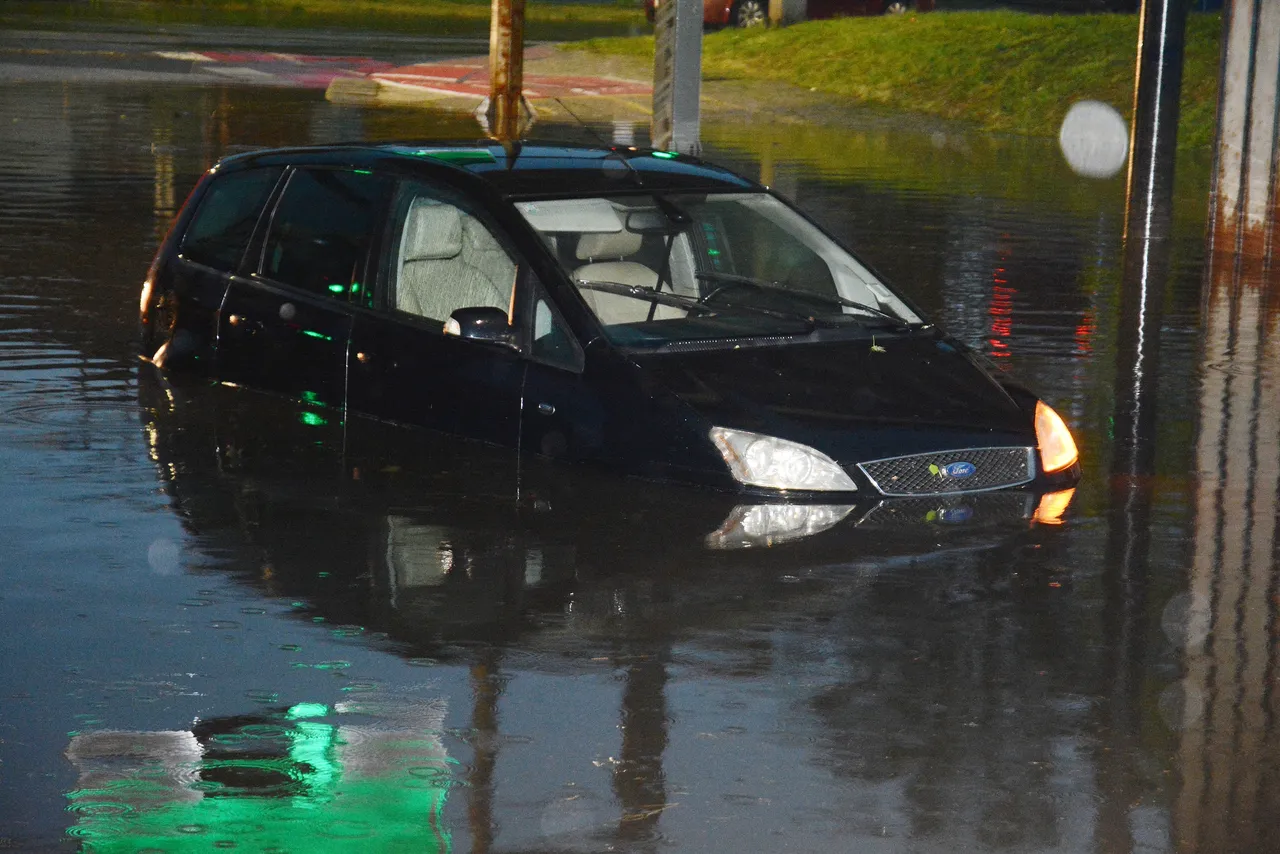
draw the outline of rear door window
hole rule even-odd
[[[389,181],[367,172],[320,169],[298,169],[292,174],[276,208],[263,250],[262,275],[278,282],[344,302],[369,305],[369,293],[363,278],[375,232],[378,228],[388,195]]]
[[[238,267],[254,231],[264,205],[278,181],[283,170],[279,168],[260,168],[226,173],[212,177],[212,183],[201,202],[183,239],[180,253],[184,258],[226,272],[234,272]]]

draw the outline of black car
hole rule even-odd
[[[1008,488],[1048,491],[1069,487],[1080,475],[1075,445],[1062,419],[1034,395],[987,371],[972,353],[948,338],[853,255],[773,193],[726,170],[671,152],[543,145],[354,144],[261,151],[224,158],[199,182],[153,262],[140,299],[145,356],[166,370],[194,370],[222,382],[270,392],[340,413],[429,428],[548,457],[590,463],[653,479],[680,481],[769,497],[945,495]]]

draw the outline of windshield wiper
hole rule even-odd
[[[816,326],[814,319],[810,317],[763,307],[732,304],[726,304],[722,306],[712,306],[705,304],[705,300],[673,293],[662,292],[647,287],[606,281],[574,279],[574,284],[580,288],[595,290],[627,296],[652,302],[676,306],[710,314],[726,308],[739,312],[758,314],[791,321],[800,320],[804,322],[807,330],[812,331]]]
[[[642,286],[599,280],[574,279],[574,284],[580,288],[602,291],[654,302],[710,312],[710,307],[699,304],[698,299],[677,294],[658,291],[652,288]]]
[[[765,282],[749,277],[736,274],[712,271],[694,273],[697,278],[706,280],[726,283],[726,285],[718,288],[701,298],[700,302],[704,303],[729,287],[738,285],[773,293],[780,293],[803,300],[817,301],[854,309],[888,321],[894,324],[910,328],[912,324],[896,315],[876,307],[837,295],[819,294],[786,287],[776,282]]]

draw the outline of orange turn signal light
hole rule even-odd
[[[1078,461],[1078,450],[1069,430],[1062,418],[1049,406],[1042,401],[1037,401],[1035,416],[1035,428],[1043,472],[1047,474],[1063,470]]]

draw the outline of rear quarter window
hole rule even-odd
[[[215,176],[210,187],[202,199],[190,225],[184,235],[180,251],[184,258],[226,272],[232,272],[236,270],[252,236],[262,209],[280,177],[282,168],[263,168],[232,172]]]

